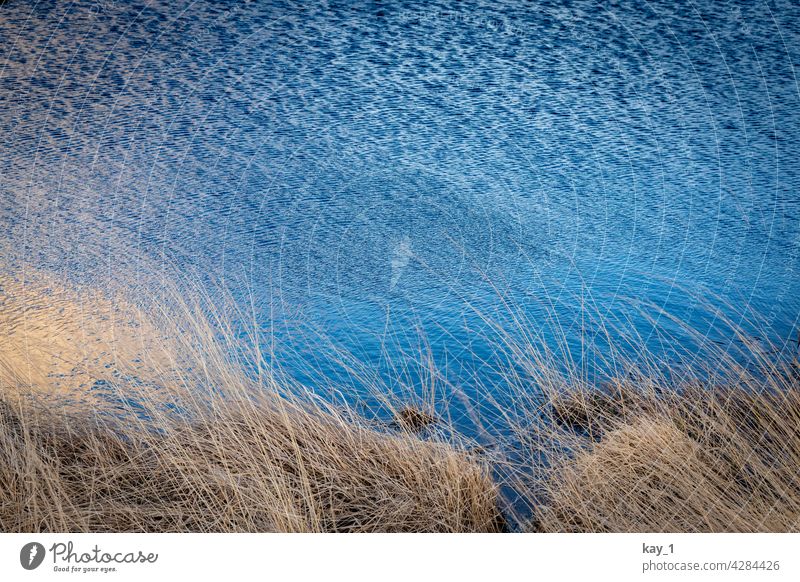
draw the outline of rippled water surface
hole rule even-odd
[[[780,342],[793,340],[800,311],[800,86],[800,6],[793,2],[332,2],[328,3],[139,1],[9,2],[0,4],[0,137],[0,182],[3,267],[16,274],[45,269],[81,283],[136,282],[145,265],[166,265],[224,280],[241,301],[256,306],[261,326],[290,346],[285,366],[300,376],[329,366],[310,336],[293,337],[287,320],[310,322],[334,342],[381,369],[388,343],[401,350],[423,332],[437,360],[455,369],[481,352],[481,331],[512,302],[533,328],[560,330],[571,345],[592,343],[600,322],[628,319],[647,341],[655,323],[634,310],[641,303],[662,309],[705,334],[713,325],[699,299],[722,297],[733,312],[758,311]],[[598,316],[589,326],[583,307]]]

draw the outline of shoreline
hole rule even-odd
[[[763,350],[753,354],[756,369],[742,367],[728,357],[705,363],[711,375],[668,379],[653,366],[633,367],[597,386],[536,353],[526,354],[530,377],[507,376],[508,385],[497,388],[514,403],[506,418],[512,431],[488,448],[457,432],[449,421],[410,401],[393,409],[395,421],[387,425],[280,383],[267,372],[254,377],[245,352],[233,348],[238,340],[222,318],[207,317],[200,303],[187,300],[149,311],[97,294],[72,295],[59,290],[57,302],[46,285],[16,295],[24,307],[14,325],[5,325],[0,360],[0,454],[6,459],[0,471],[0,527],[5,531],[305,531],[309,532],[372,531],[456,532],[475,531],[799,531],[800,525],[800,373],[796,361],[770,360]],[[101,381],[105,393],[119,396],[114,405],[85,387]],[[81,381],[64,390],[64,374],[71,369]],[[13,310],[3,304],[6,323]]]

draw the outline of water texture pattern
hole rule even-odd
[[[510,296],[535,326],[553,309],[570,342],[589,336],[577,298],[608,319],[637,301],[651,302],[704,331],[710,324],[695,300],[708,292],[729,301],[734,311],[756,310],[764,316],[778,342],[794,340],[800,308],[800,85],[800,6],[792,2],[381,2],[9,1],[0,4],[0,139],[0,215],[3,267],[19,278],[29,269],[52,270],[78,282],[135,282],[145,262],[191,268],[224,280],[261,308],[261,325],[273,330],[277,310],[325,329],[335,341],[379,363],[387,330],[424,330],[436,355],[457,363],[478,350],[472,342],[482,314],[500,312]],[[652,321],[633,318],[645,336]]]

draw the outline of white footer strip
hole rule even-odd
[[[281,534],[0,534],[0,580],[81,580],[136,581],[221,579],[225,582],[251,579],[268,580],[376,581],[473,580],[496,582],[503,580],[557,580],[585,578],[589,582],[600,580],[800,580],[800,534],[465,534],[291,535]]]

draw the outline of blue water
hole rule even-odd
[[[242,304],[252,307],[285,372],[312,384],[348,376],[332,353],[341,348],[377,375],[402,384],[401,357],[426,352],[463,386],[492,377],[493,321],[514,328],[513,313],[525,320],[523,327],[547,343],[562,339],[577,362],[592,348],[602,352],[601,325],[635,330],[652,351],[669,350],[662,334],[679,333],[660,309],[718,342],[729,341],[702,301],[727,302],[727,314],[759,313],[771,341],[788,350],[797,337],[800,309],[800,6],[795,2],[329,2],[94,1],[46,2],[11,0],[0,5],[0,197],[4,269],[49,269],[81,283],[147,286],[145,273],[159,268],[198,272],[229,287]],[[406,371],[408,383],[419,382],[419,375]]]

